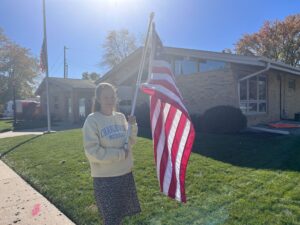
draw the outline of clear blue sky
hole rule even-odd
[[[282,20],[288,15],[300,13],[300,0],[295,0],[46,0],[49,70],[50,76],[63,77],[63,46],[66,45],[69,49],[67,53],[69,68],[69,78],[81,78],[81,74],[86,71],[104,74],[106,70],[98,66],[103,54],[102,45],[108,30],[127,28],[139,38],[146,32],[150,12],[155,12],[155,19],[157,30],[165,46],[179,47],[213,51],[220,51],[226,48],[233,48],[233,45],[243,34],[257,32],[265,20]],[[34,56],[39,57],[43,35],[42,0],[0,0],[0,25],[8,37],[23,47],[29,48]]]

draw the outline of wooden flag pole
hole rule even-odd
[[[146,56],[148,48],[150,41],[150,35],[152,30],[152,26],[154,15],[153,11],[150,15],[150,17],[147,34],[144,48],[143,49],[141,63],[140,63],[138,75],[136,83],[135,91],[133,99],[131,111],[130,115],[133,116],[135,111],[137,97],[140,86],[142,74],[143,73]],[[128,128],[125,145],[124,148],[128,150],[128,143],[131,132],[131,126],[128,126]]]
[[[138,91],[140,87],[141,79],[144,68],[145,61],[148,48],[150,41],[150,34],[152,30],[152,26],[154,15],[153,11],[150,15],[150,19],[148,27],[148,31],[147,33],[145,45],[143,49],[142,57],[139,69],[136,85],[133,101],[132,107],[131,110],[131,114],[129,115],[133,116],[134,114],[136,103],[138,92]]]

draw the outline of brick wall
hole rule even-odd
[[[238,80],[243,77],[263,69],[265,67],[249,66],[238,64],[231,64],[229,69],[221,70],[189,75],[176,76],[176,80],[178,87],[182,93],[185,105],[191,114],[202,114],[209,108],[220,105],[230,105],[239,108],[238,89]],[[260,123],[275,121],[280,119],[280,76],[282,80],[281,103],[281,108],[285,110],[287,118],[293,119],[296,112],[300,112],[300,78],[289,74],[273,70],[263,73],[267,75],[267,112],[262,114],[247,115],[248,122],[248,126],[254,125]],[[125,84],[128,86],[132,84],[133,91],[135,87],[135,80],[132,75],[128,80],[128,75],[133,74],[135,65],[132,63],[127,65],[125,69],[116,73],[111,81],[116,85]],[[137,105],[148,102],[148,96],[144,94],[139,94]],[[295,80],[295,91],[288,87],[288,80],[293,79]],[[123,81],[120,83],[118,78]],[[123,99],[121,95],[119,99]],[[136,74],[134,76],[136,79]]]
[[[283,78],[283,92],[284,96],[283,101],[283,106],[285,110],[285,116],[289,119],[294,119],[294,114],[300,112],[300,78],[296,76],[288,75],[290,74],[285,74],[285,76]],[[289,86],[289,82],[295,82],[295,86],[294,88]]]
[[[184,97],[184,102],[190,114],[202,114],[208,109],[215,106],[220,105],[229,105],[237,107],[238,105],[237,92],[237,88],[232,72],[229,70],[221,70],[219,71],[207,72],[205,73],[189,75],[180,76],[176,77],[178,87],[182,93],[183,99]]]

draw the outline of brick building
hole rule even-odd
[[[93,96],[94,98],[95,85],[92,81],[79,79],[59,78],[51,77],[48,79],[49,93],[49,105],[51,118],[54,120],[64,121],[68,121],[72,123],[76,123],[82,121],[91,112],[92,102]],[[38,88],[35,94],[40,96],[40,100],[42,113],[45,117],[47,113],[47,106],[45,78]]]
[[[293,119],[296,113],[300,112],[300,69],[285,64],[280,62],[276,62],[264,57],[248,56],[244,56],[232,54],[179,48],[165,47],[162,54],[162,58],[171,64],[176,78],[177,85],[182,93],[187,108],[191,114],[202,114],[209,108],[220,105],[230,105],[241,109],[248,119],[248,125],[285,119]],[[126,92],[127,94],[119,94],[120,102],[120,108],[125,107],[130,108],[132,96],[136,81],[142,51],[142,47],[126,58],[96,82],[109,82],[117,86],[120,93]],[[149,97],[140,93],[137,104],[147,101]],[[147,70],[145,70],[142,79],[144,82],[147,78]]]

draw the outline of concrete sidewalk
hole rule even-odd
[[[0,159],[0,224],[3,225],[42,225],[73,225],[75,224],[64,215],[52,204],[48,200],[35,190],[20,177],[11,169],[4,163]]]
[[[6,132],[0,133],[0,140],[1,138],[14,137],[18,136],[31,135],[41,135],[45,133],[43,132],[27,132],[21,131],[23,132],[17,132],[10,131]]]

